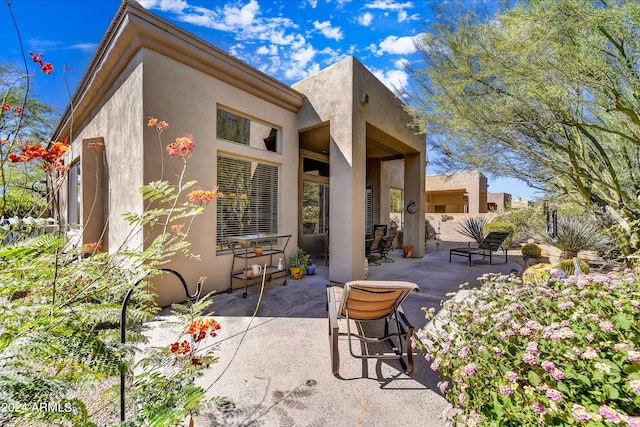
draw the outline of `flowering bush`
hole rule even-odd
[[[449,423],[455,425],[500,425],[511,426],[534,425],[621,425],[640,426],[640,270],[628,270],[603,275],[571,276],[565,279],[557,279],[552,276],[545,282],[522,282],[518,277],[493,275],[483,277],[481,288],[461,291],[460,295],[444,303],[443,309],[426,328],[418,332],[418,346],[441,376],[440,388],[453,407],[444,415]],[[428,318],[434,317],[435,309],[426,312]]]

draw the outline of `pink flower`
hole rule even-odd
[[[628,423],[630,427],[640,427],[640,417],[627,417],[627,423]]]
[[[556,368],[554,368],[550,373],[551,377],[554,379],[558,381],[564,379],[565,377],[563,373],[563,372]]]
[[[548,372],[549,372],[555,369],[555,365],[553,362],[545,360],[541,363],[541,367],[547,371]]]
[[[571,413],[573,414],[575,418],[581,421],[589,421],[590,419],[589,413],[587,409],[583,406],[582,405],[574,404],[571,409]]]
[[[505,396],[509,396],[512,392],[513,391],[510,385],[499,385],[498,388],[499,392],[503,395]]]
[[[505,374],[505,375],[508,380],[512,382],[516,382],[518,377],[516,373],[512,371],[507,371]]]
[[[640,351],[628,351],[627,356],[628,360],[632,362],[640,362]]]
[[[466,401],[466,395],[464,393],[460,393],[458,397],[458,401],[459,405],[464,405]]]
[[[474,363],[470,363],[468,364],[462,368],[462,375],[466,376],[470,376],[474,374],[477,370],[477,365]]]
[[[561,392],[560,392],[557,390],[550,388],[548,388],[545,393],[548,398],[555,402],[561,400],[562,396]]]
[[[599,323],[600,330],[607,332],[614,331],[614,327],[613,323],[607,320],[604,320]]]
[[[630,380],[629,383],[630,386],[633,391],[637,393],[640,393],[640,380]]]
[[[599,412],[606,421],[613,423],[619,423],[623,421],[623,415],[618,412],[614,409],[606,405],[600,405]]]
[[[603,373],[608,373],[611,371],[611,367],[608,364],[600,362],[595,362],[594,365],[595,369]]]
[[[598,356],[597,351],[590,347],[587,347],[583,353],[582,352],[582,356],[584,359],[591,360],[595,359]]]
[[[522,361],[525,363],[530,364],[535,364],[536,362],[536,360],[535,355],[531,354],[532,353],[525,352],[522,357]]]
[[[448,381],[439,381],[437,385],[440,390],[443,394],[445,393],[448,387],[449,383]]]

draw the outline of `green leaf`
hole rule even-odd
[[[631,325],[633,325],[634,322],[632,316],[629,315],[625,313],[620,313],[612,318],[611,320],[614,325],[617,329],[626,331],[626,330],[630,329]]]
[[[608,398],[612,400],[616,400],[620,398],[619,392],[617,388],[611,385],[607,384],[606,383],[603,387],[603,391],[607,394]]]
[[[539,376],[535,371],[531,370],[528,373],[528,378],[530,382],[533,386],[537,386],[540,384],[541,380]]]

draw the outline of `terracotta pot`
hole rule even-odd
[[[263,254],[263,248],[258,246],[254,248],[254,254],[257,256],[259,256]]]

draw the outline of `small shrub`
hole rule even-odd
[[[523,255],[523,256],[527,256],[531,258],[540,258],[542,253],[542,249],[538,244],[532,243],[528,243],[522,247],[521,251]]]
[[[481,279],[482,288],[468,290],[464,298],[454,298],[443,303],[443,314],[430,323],[430,327],[418,331],[418,347],[431,362],[431,369],[440,373],[441,381],[438,385],[451,406],[444,415],[449,425],[525,426],[542,425],[554,426],[575,425],[603,426],[608,425],[640,426],[640,335],[637,328],[640,323],[640,270],[626,270],[603,275],[572,276],[561,280],[554,279],[532,286],[512,276],[487,275]],[[427,311],[427,318],[433,317],[434,309]]]
[[[565,259],[558,262],[557,267],[563,271],[569,276],[575,274],[575,268],[574,264],[573,259]],[[578,263],[583,274],[588,274],[590,271],[590,267],[585,261],[578,259]]]

